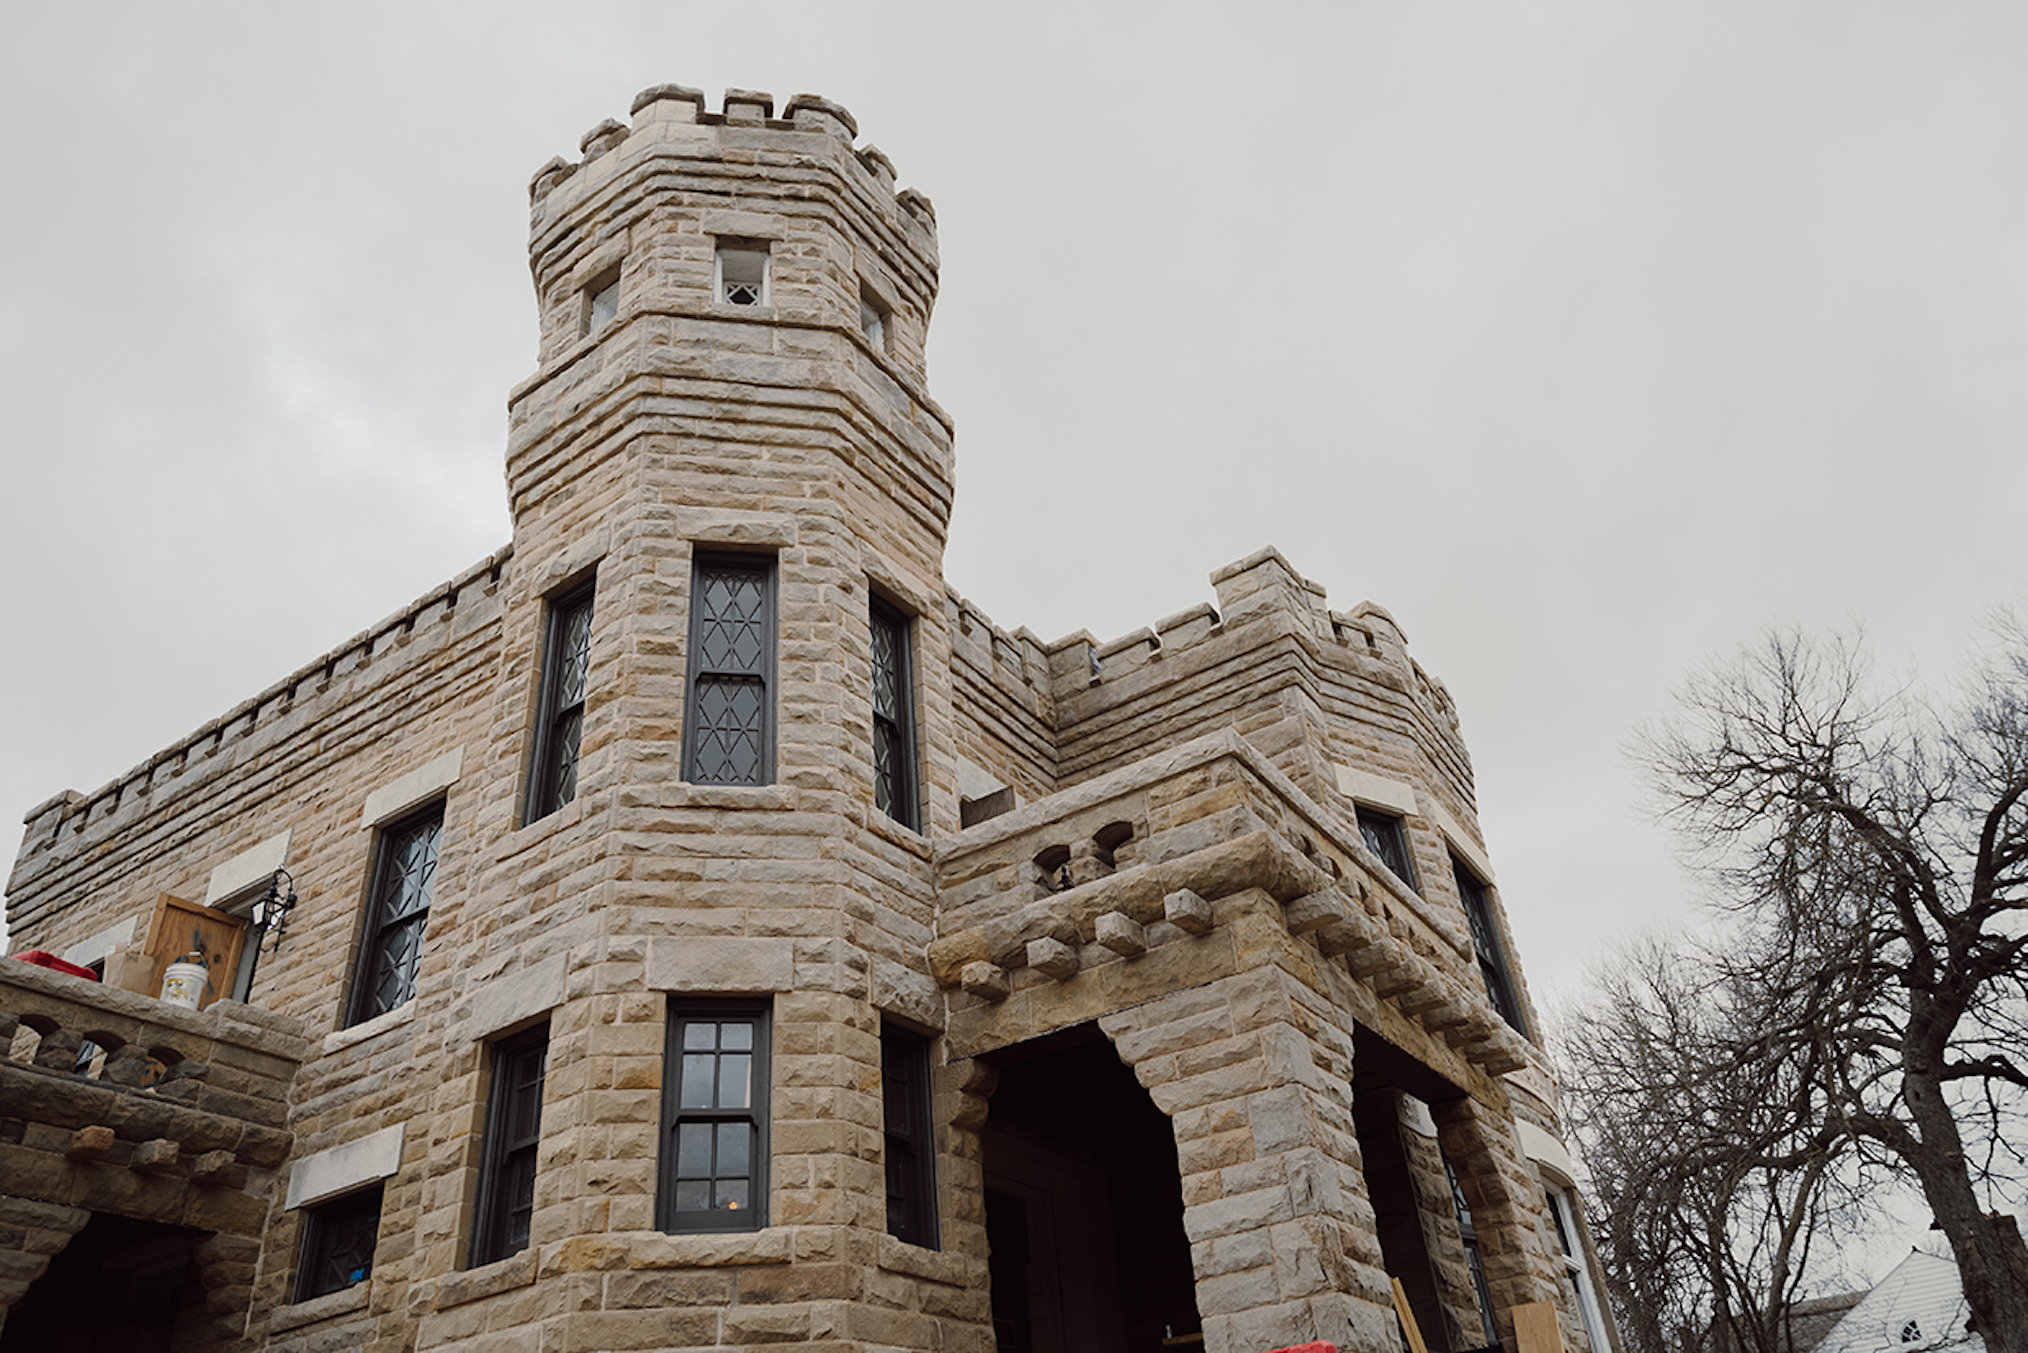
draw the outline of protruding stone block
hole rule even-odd
[[[92,1125],[73,1130],[65,1154],[72,1159],[89,1160],[101,1158],[110,1150],[116,1139],[113,1129],[102,1125]]]
[[[1135,957],[1145,953],[1148,947],[1145,928],[1124,913],[1108,912],[1100,915],[1095,924],[1096,939],[1099,944],[1124,957]]]
[[[1011,989],[1007,973],[998,965],[982,959],[965,964],[960,973],[960,985],[967,993],[985,1000],[996,1002],[1006,999]]]
[[[142,1143],[135,1148],[131,1163],[135,1170],[153,1173],[162,1173],[173,1169],[180,1155],[180,1146],[176,1141],[166,1138],[157,1138]]]
[[[594,158],[605,153],[625,139],[628,131],[627,126],[607,117],[587,132],[581,140],[580,148],[586,159]]]
[[[1183,889],[1164,896],[1164,914],[1167,921],[1189,935],[1200,936],[1210,932],[1214,923],[1211,905],[1194,891]]]
[[[200,1182],[211,1182],[220,1179],[233,1164],[235,1157],[231,1151],[221,1149],[203,1153],[192,1160],[191,1177]]]
[[[1065,980],[1075,975],[1080,968],[1076,951],[1070,946],[1056,939],[1040,938],[1029,942],[1026,947],[1027,965],[1056,981]]]

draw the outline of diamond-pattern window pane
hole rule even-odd
[[[308,1212],[297,1299],[326,1295],[355,1285],[370,1276],[381,1214],[382,1188],[377,1185],[367,1190],[316,1206]]]
[[[588,681],[594,594],[589,584],[551,604],[535,758],[530,781],[528,820],[540,818],[575,800]]]
[[[763,684],[758,678],[712,677],[699,678],[694,711],[694,781],[715,784],[762,784],[766,697]]]
[[[701,670],[721,674],[761,674],[766,654],[765,639],[768,574],[751,569],[729,570],[708,567],[701,572],[698,602],[701,608],[698,647]]]
[[[870,610],[871,699],[873,722],[874,796],[879,810],[910,828],[916,825],[913,783],[914,762],[908,657],[909,620],[876,600]]]
[[[559,709],[581,704],[585,696],[588,667],[591,621],[591,608],[588,603],[573,608],[566,616],[562,627],[558,702]]]
[[[364,939],[353,1017],[354,1023],[380,1015],[407,1002],[414,994],[437,863],[442,821],[440,809],[386,832],[380,841],[372,925]]]
[[[1489,902],[1483,885],[1453,858],[1454,876],[1473,940],[1485,987],[1496,1009],[1510,1026],[1525,1032],[1518,999],[1505,965],[1503,951],[1495,931]]]

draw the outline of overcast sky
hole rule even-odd
[[[1111,638],[1209,597],[1208,571],[1272,542],[1342,609],[1377,600],[1460,704],[1493,861],[1539,1001],[1573,987],[1598,944],[1678,908],[1691,889],[1645,814],[1622,748],[1692,666],[1773,624],[1866,625],[1887,664],[1947,673],[1991,606],[2017,598],[2028,493],[2028,10],[2016,4],[1582,2],[1151,5],[91,4],[17,12],[1,54],[0,639],[0,805],[10,818],[67,787],[90,791],[503,544],[505,393],[533,368],[537,326],[524,253],[529,175],[652,82],[818,93],[842,103],[937,209],[945,271],[929,349],[932,389],[957,420],[960,493],[946,572],[1004,626]]]

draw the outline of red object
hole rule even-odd
[[[45,950],[35,949],[12,955],[14,959],[60,972],[94,981],[100,981],[99,975],[90,968],[68,962]]]
[[[1270,1351],[1272,1353],[1338,1353],[1336,1346],[1327,1341],[1315,1341],[1304,1344]]]

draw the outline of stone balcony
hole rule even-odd
[[[204,1287],[203,1308],[215,1325],[208,1346],[231,1347],[241,1338],[273,1176],[290,1154],[287,1100],[297,1068],[312,1050],[307,1028],[297,1020],[226,1000],[199,1013],[8,958],[0,963],[0,1155],[0,1311],[14,1305],[96,1213],[202,1235],[193,1255]]]
[[[1412,892],[1366,849],[1349,808],[1330,809],[1304,793],[1238,734],[1222,730],[970,828],[940,844],[936,853],[940,903],[936,937],[928,949],[932,976],[950,996],[954,1058],[1098,1016],[1170,987],[1198,984],[1246,966],[1269,963],[1302,971],[1311,982],[1358,988],[1355,1008],[1398,1044],[1411,1044],[1462,1084],[1528,1067],[1538,1054],[1496,1014],[1482,987],[1465,922]],[[1228,945],[1177,944],[1211,935],[1223,926],[1234,930]]]

